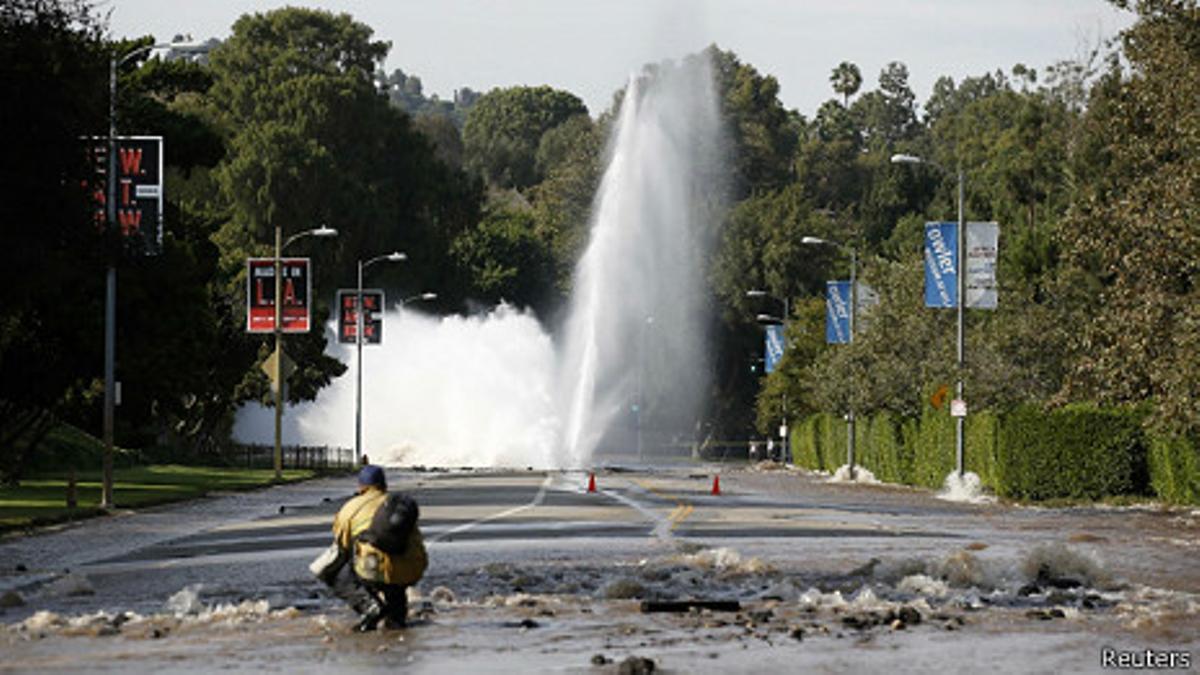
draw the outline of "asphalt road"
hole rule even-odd
[[[820,670],[957,671],[971,665],[1009,672],[1099,672],[1105,648],[1133,653],[1147,648],[1194,663],[1200,624],[1200,513],[1156,508],[1043,509],[943,501],[925,490],[834,483],[802,472],[699,465],[670,468],[602,471],[596,475],[597,491],[587,492],[588,474],[548,472],[390,472],[392,485],[417,497],[431,562],[426,578],[411,592],[413,625],[405,631],[358,636],[349,630],[354,618],[309,575],[306,564],[329,543],[332,515],[353,489],[353,479],[326,480],[124,514],[0,543],[0,594],[7,593],[0,669],[26,672],[50,670],[381,670],[403,665],[411,670],[602,672],[635,655],[680,672],[799,666]],[[738,602],[739,612],[646,613],[644,602]],[[719,472],[721,494],[711,493]]]

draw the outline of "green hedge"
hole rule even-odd
[[[1152,437],[1149,450],[1149,465],[1150,483],[1157,495],[1165,501],[1180,504],[1200,504],[1200,444],[1196,439]]]
[[[1005,497],[1034,500],[1067,498],[1090,499],[1120,495],[1155,494],[1165,501],[1183,504],[1200,504],[1200,443],[1195,439],[1152,438],[1144,429],[1145,409],[1107,408],[1081,404],[1047,412],[1036,406],[1022,406],[1000,415],[985,411],[973,413],[965,419],[965,469],[979,475],[983,485]],[[920,418],[902,417],[887,413],[859,418],[856,436],[856,460],[883,481],[939,488],[955,466],[955,421],[943,410],[928,408]],[[846,426],[842,417],[823,413],[810,416],[794,427],[791,438],[794,463],[807,468],[832,471],[846,462]]]
[[[806,418],[791,431],[789,440],[793,464],[812,470],[835,470],[838,464],[830,467],[830,463],[835,461],[837,442],[834,437],[835,416],[827,413],[817,413]]]
[[[895,483],[911,483],[913,463],[911,447],[904,442],[903,418],[890,413],[884,413],[866,418],[859,418],[856,429],[856,462],[870,470],[881,481]]]
[[[1026,499],[1073,498],[1093,499],[1113,495],[1146,494],[1148,489],[1147,438],[1143,430],[1145,411],[1137,409],[1100,408],[1087,404],[1078,404],[1048,413],[1033,405],[1021,406],[1006,414],[1000,429],[997,492],[1003,496]]]

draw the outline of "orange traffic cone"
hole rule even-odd
[[[594,473],[589,472],[589,478],[588,483],[587,492],[592,493],[596,492],[596,486]]]
[[[711,494],[718,497],[721,493],[719,478],[719,474],[714,476],[714,478],[711,490]]]

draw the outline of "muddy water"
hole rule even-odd
[[[923,491],[836,483],[792,472],[724,470],[721,498],[703,497],[710,473],[692,470],[603,479],[641,511],[617,500],[590,515],[637,521],[666,511],[648,500],[652,493],[695,507],[663,528],[649,522],[642,536],[572,537],[568,531],[539,538],[430,543],[431,571],[412,595],[411,628],[359,636],[350,630],[354,618],[308,579],[302,567],[315,551],[304,547],[283,551],[270,563],[226,554],[225,564],[205,567],[168,559],[151,575],[133,573],[140,586],[109,567],[103,575],[86,565],[24,594],[26,606],[4,610],[0,669],[27,672],[51,670],[191,671],[199,668],[374,671],[401,667],[414,672],[614,672],[627,657],[643,657],[672,672],[771,670],[947,672],[975,666],[1001,672],[1100,672],[1103,649],[1188,653],[1194,668],[1200,633],[1200,566],[1195,562],[1200,516],[1196,511],[1156,509],[1038,509],[1003,505],[946,503]],[[642,601],[738,600],[738,611],[642,612]],[[177,514],[170,536],[235,519],[222,505],[214,508],[225,515]],[[285,496],[299,504],[345,492],[336,482]],[[7,567],[8,554],[38,549],[27,540],[0,545]],[[740,536],[748,529],[770,533],[772,526],[805,536]],[[160,539],[140,525],[121,540]],[[272,500],[250,501],[254,514],[271,511]],[[52,535],[41,538],[45,551],[64,545]],[[533,489],[545,483],[538,473],[526,481]]]

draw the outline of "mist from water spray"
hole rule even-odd
[[[564,468],[590,467],[595,454],[635,452],[630,434],[632,418],[650,409],[658,426],[684,432],[693,428],[706,386],[705,327],[708,323],[702,270],[713,200],[719,194],[717,152],[720,123],[710,65],[705,57],[690,57],[679,64],[663,63],[630,80],[607,148],[607,165],[593,204],[589,243],[578,265],[569,310],[557,346],[532,314],[503,305],[482,316],[432,318],[405,309],[387,312],[384,344],[363,349],[363,449],[374,462],[389,465]],[[355,357],[353,346],[338,345],[328,325],[329,353],[350,366],[348,373],[321,391],[316,401],[287,410],[284,443],[354,447]],[[250,405],[239,413],[233,435],[243,442],[272,443],[271,411]]]
[[[701,268],[704,247],[706,193],[712,195],[716,187],[705,183],[716,157],[719,118],[710,66],[706,58],[692,58],[679,65],[665,64],[629,81],[610,144],[608,164],[595,200],[589,244],[576,270],[574,293],[566,329],[559,389],[567,395],[564,444],[568,464],[585,465],[626,410],[636,417],[653,404],[658,419],[684,420],[694,416],[706,383],[704,289]]]

